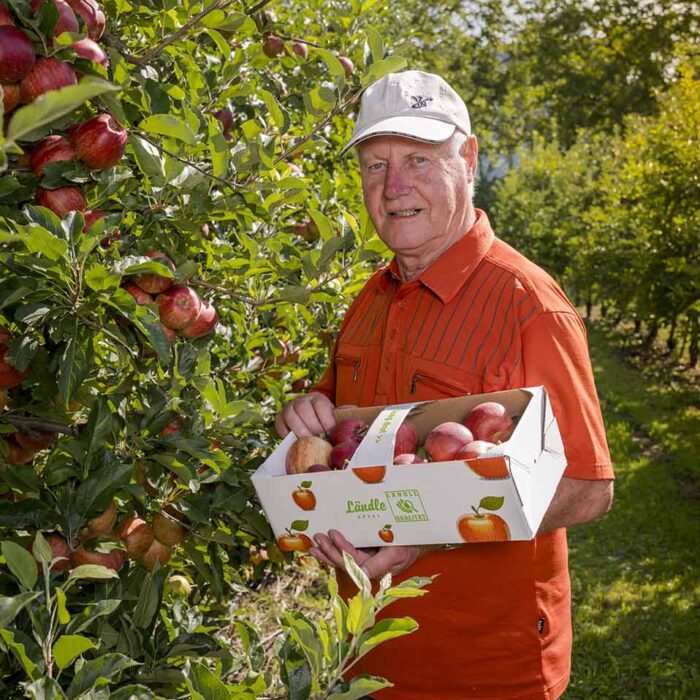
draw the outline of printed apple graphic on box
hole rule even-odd
[[[352,468],[353,473],[363,482],[369,484],[374,484],[382,482],[386,473],[386,467],[382,465],[377,466],[357,467]]]
[[[477,508],[472,507],[473,514],[462,515],[457,522],[457,529],[463,541],[467,543],[501,541],[507,541],[511,539],[508,525],[502,518],[494,513],[482,513],[481,510],[494,511],[499,510],[505,501],[504,497],[487,497],[481,499]]]
[[[378,534],[381,540],[382,540],[386,543],[390,543],[394,541],[394,536],[391,524],[385,524],[381,530],[379,530]]]
[[[294,501],[302,510],[309,511],[314,510],[317,502],[315,495],[310,489],[312,482],[310,481],[302,481],[297,490],[292,493],[292,497]]]
[[[293,551],[306,552],[314,545],[312,541],[308,536],[302,533],[308,528],[308,520],[294,520],[286,530],[287,534],[281,535],[277,538],[279,549],[283,552],[295,552]]]

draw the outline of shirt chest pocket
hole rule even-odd
[[[367,349],[361,349],[341,345],[334,359],[336,375],[336,405],[363,405],[363,393],[366,389],[369,366],[369,355]]]
[[[463,370],[418,359],[414,359],[408,365],[404,388],[407,392],[406,397],[401,399],[408,402],[433,400],[475,394],[483,393],[483,378],[479,376]]]

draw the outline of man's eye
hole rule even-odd
[[[414,156],[414,162],[418,164],[423,164],[427,162],[428,162],[428,158],[424,156],[419,155],[415,155],[417,156]]]
[[[376,162],[369,165],[368,168],[371,171],[379,171],[384,168],[384,163],[380,162]]]

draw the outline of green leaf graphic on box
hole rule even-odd
[[[417,511],[414,505],[411,501],[405,499],[401,499],[396,502],[396,505],[404,512],[409,513],[413,513],[417,512]]]
[[[301,488],[305,488],[307,489],[311,487],[312,486],[312,482],[310,481],[304,481],[302,482],[301,483]]]
[[[479,504],[478,509],[485,509],[493,511],[499,510],[502,506],[505,500],[502,496],[500,497],[486,497],[482,498]]]
[[[307,520],[295,520],[290,524],[290,529],[302,532],[308,529],[309,521]]]

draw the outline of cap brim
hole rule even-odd
[[[388,118],[370,126],[353,136],[349,143],[344,148],[339,155],[344,156],[348,150],[365,140],[374,136],[383,135],[395,135],[431,143],[441,143],[450,138],[456,130],[456,125],[436,119],[425,117],[406,117],[402,116]]]

